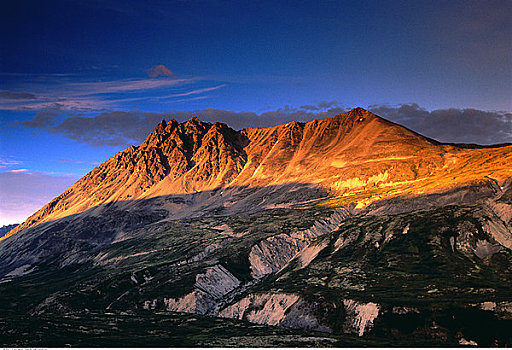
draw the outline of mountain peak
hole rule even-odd
[[[206,122],[201,121],[200,119],[194,116],[190,119],[184,123],[180,124],[180,130],[185,133],[188,134],[203,134],[210,128],[211,124]]]
[[[365,109],[361,107],[355,107],[357,108],[353,108],[350,112],[349,110],[349,113],[360,114],[368,113],[369,112]]]
[[[348,115],[349,117],[356,118],[365,117],[373,115],[374,114],[365,109],[360,107],[355,107],[357,108],[354,108],[345,114]]]
[[[167,124],[165,120],[166,119],[162,119],[162,121],[156,126],[155,131],[156,132],[163,132],[165,129],[167,125]]]
[[[179,125],[179,124],[174,118],[167,122],[167,125],[164,132],[169,133]]]
[[[360,107],[356,107],[347,112],[334,116],[330,118],[318,120],[321,122],[324,120],[342,120],[349,123],[360,123],[366,120],[367,121],[373,120],[375,119],[384,120],[371,112],[365,109]]]
[[[154,131],[150,134],[148,136],[144,142],[141,146],[154,145],[162,140],[165,134],[168,134],[170,130],[169,127],[172,127],[173,123],[172,124],[173,121],[169,122],[169,124],[164,120],[166,119],[162,119],[162,121],[156,126]]]
[[[183,124],[192,124],[199,125],[204,123],[196,116],[191,117],[188,121],[187,121]]]

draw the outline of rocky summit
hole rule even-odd
[[[443,144],[381,118],[359,107],[344,114],[306,123],[292,122],[274,127],[234,130],[222,123],[207,123],[195,118],[183,123],[163,120],[140,146],[133,146],[113,156],[0,239],[0,337],[2,346],[111,346],[117,344],[136,346],[448,346],[460,345],[512,346],[512,145],[486,146]]]

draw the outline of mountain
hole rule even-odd
[[[7,320],[17,319],[17,329],[12,322],[0,323],[1,335],[20,334],[34,325],[34,318],[44,326],[24,343],[11,336],[4,346],[41,346],[92,336],[97,323],[107,319],[134,333],[131,342],[145,336],[128,326],[132,317],[150,326],[162,312],[182,327],[191,327],[190,345],[230,345],[262,337],[254,324],[289,328],[261,346],[300,345],[452,345],[457,344],[512,345],[509,330],[512,322],[512,264],[512,145],[487,147],[441,144],[359,108],[344,114],[305,123],[292,122],[269,128],[250,128],[236,131],[221,123],[206,123],[194,118],[184,123],[162,121],[140,146],[131,146],[100,165],[0,240],[0,292],[6,301],[1,310]],[[68,330],[61,335],[61,342],[43,343],[45,331],[69,313],[84,322],[87,332]],[[201,323],[219,322],[230,327],[207,343],[197,333],[198,325],[186,321],[189,313],[217,318],[201,318]],[[302,340],[296,344],[286,340],[291,333]],[[483,319],[490,326],[478,327]]]
[[[510,146],[493,149],[469,149],[440,144],[372,114],[360,107],[345,114],[304,124],[296,122],[264,129],[252,128],[237,132],[220,123],[204,123],[195,117],[180,125],[174,120],[167,123],[163,120],[139,147],[133,146],[119,153],[96,168],[63,193],[37,212],[10,234],[50,221],[96,208],[95,212],[101,211],[107,204],[168,196],[191,194],[227,188],[230,193],[246,187],[260,188],[290,184],[314,186],[327,192],[332,197],[349,197],[343,203],[348,203],[364,189],[372,188],[374,196],[358,202],[361,206],[373,200],[388,196],[412,192],[421,187],[420,193],[436,192],[480,180],[502,182],[512,174],[508,166]],[[185,210],[175,209],[169,214],[188,215],[195,209],[188,206]],[[218,197],[213,202],[218,203]]]

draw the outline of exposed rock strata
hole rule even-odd
[[[512,205],[503,203],[497,203],[491,200],[487,201],[488,209],[486,213],[490,218],[494,218],[496,220],[485,220],[483,227],[485,231],[501,245],[512,250]]]
[[[276,325],[294,328],[308,329],[326,332],[331,332],[328,326],[322,325],[314,314],[314,308],[308,303],[302,300],[298,295],[281,293],[264,293],[250,295],[222,310],[218,315],[219,317],[240,319],[259,324]]]
[[[345,209],[336,209],[329,218],[316,221],[311,228],[289,234],[282,234],[270,237],[260,242],[253,247],[249,255],[249,259],[252,277],[257,279],[279,270],[285,266],[299,253],[306,250],[301,260],[303,267],[307,265],[321,249],[319,250],[319,246],[315,247],[307,248],[311,241],[320,236],[331,232],[338,228],[343,221],[351,215],[349,211]]]
[[[164,298],[165,309],[169,311],[192,313],[205,314],[217,304],[222,297],[240,285],[240,281],[224,268],[220,265],[216,265],[208,268],[206,272],[196,276],[196,281],[194,285],[194,291],[180,298]],[[149,308],[150,302],[145,302],[143,307]]]
[[[51,262],[56,270],[95,263],[94,268],[117,271],[103,275],[108,281],[102,286],[91,280],[77,282],[74,289],[48,296],[35,310],[77,311],[77,295],[89,295],[101,305],[101,311],[129,307],[223,316],[262,324],[364,335],[373,328],[378,317],[424,317],[425,310],[408,305],[396,306],[375,297],[384,288],[392,293],[398,282],[407,291],[421,294],[424,301],[448,297],[456,291],[469,298],[468,294],[485,293],[469,305],[478,312],[487,311],[507,321],[512,313],[510,303],[502,298],[484,302],[499,292],[500,283],[507,280],[509,256],[512,245],[512,208],[510,204],[511,146],[468,149],[434,142],[360,109],[310,124],[294,122],[270,128],[235,131],[220,123],[204,123],[195,118],[185,123],[162,121],[142,145],[121,152],[94,170],[34,215],[14,234],[0,243],[1,283],[8,283]],[[269,209],[277,212],[299,210],[318,204],[329,207],[334,213],[305,230],[270,235],[255,225],[243,233],[234,233],[243,223],[225,224],[226,217]],[[395,217],[386,215],[436,208],[461,203],[473,203],[469,208],[454,215],[449,207],[435,219],[444,222],[441,226],[419,212]],[[415,279],[425,275],[433,278],[457,276],[466,285],[489,283],[493,288],[442,288],[447,280],[423,283]],[[167,230],[180,219],[190,219],[192,230]],[[273,274],[287,269],[276,277],[276,289],[263,284],[258,293],[251,289],[257,282],[272,282]],[[230,260],[230,243],[236,248],[236,259]],[[486,279],[482,272],[493,271],[494,280]],[[343,222],[356,212],[361,216]],[[342,225],[350,226],[350,230],[338,230]],[[140,250],[130,250],[142,242]],[[431,329],[440,330],[433,322]]]

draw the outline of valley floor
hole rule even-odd
[[[8,317],[0,316],[0,346],[7,347],[356,347],[425,346],[454,345],[449,342],[441,343],[433,340],[429,342],[422,340],[417,342],[393,340],[372,336],[363,338],[353,335],[324,333],[252,324],[248,322],[193,315],[186,315],[169,312],[149,313],[117,312],[115,313],[88,313],[64,315],[60,314],[52,314],[34,317],[21,315]]]

